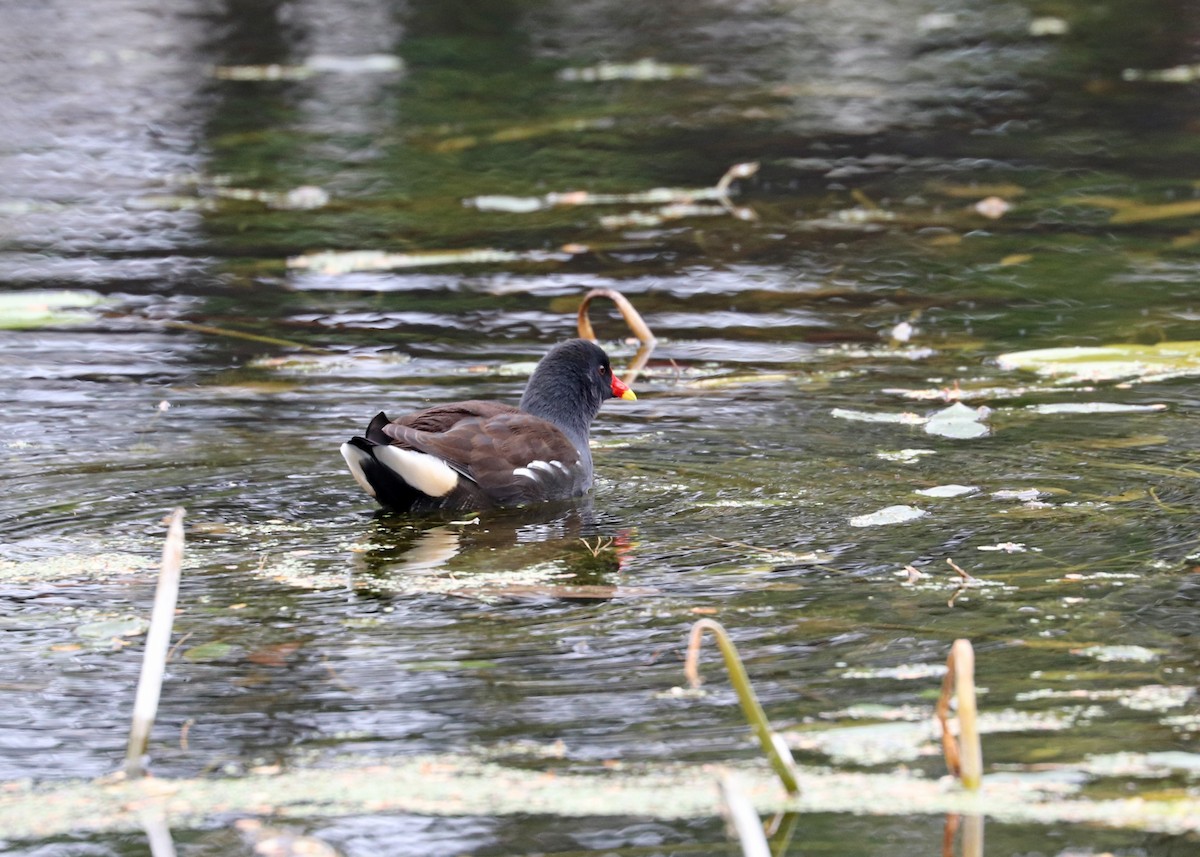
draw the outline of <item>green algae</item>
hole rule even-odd
[[[0,798],[0,827],[11,840],[76,833],[140,829],[141,812],[159,809],[173,827],[199,826],[237,807],[240,812],[282,819],[347,816],[365,813],[409,813],[434,816],[512,816],[534,813],[563,817],[624,816],[678,819],[713,817],[720,813],[715,781],[725,772],[735,772],[758,811],[836,812],[879,815],[969,813],[1011,822],[1080,823],[1171,833],[1200,831],[1200,801],[1193,797],[1088,800],[1078,795],[1078,784],[1066,778],[1007,776],[990,777],[983,792],[972,795],[945,781],[902,771],[883,774],[843,773],[821,768],[798,768],[799,795],[789,799],[764,765],[674,765],[630,767],[617,773],[579,773],[514,768],[461,756],[444,755],[400,758],[253,774],[238,778],[191,779],[101,783],[77,782],[46,786],[9,782]]]

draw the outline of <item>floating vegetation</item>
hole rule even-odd
[[[1190,84],[1200,80],[1200,64],[1192,64],[1190,65],[1179,65],[1162,69],[1145,69],[1127,68],[1122,70],[1122,79],[1131,82],[1141,81],[1180,84]]]
[[[1196,687],[1177,685],[1146,685],[1133,688],[1099,688],[1095,689],[1077,688],[1066,690],[1042,689],[1017,693],[1016,701],[1029,701],[1050,699],[1103,701],[1112,700],[1131,710],[1151,712],[1163,712],[1186,705],[1196,693]]]
[[[997,364],[1004,370],[1030,370],[1044,376],[1059,377],[1062,383],[1071,383],[1128,380],[1152,382],[1200,374],[1200,341],[1177,341],[1148,345],[1079,346],[1007,353],[997,357]]]
[[[126,616],[120,618],[108,619],[84,624],[75,628],[75,634],[83,639],[102,642],[107,642],[117,638],[139,636],[145,633],[149,627],[149,623],[141,617]]]
[[[892,505],[872,513],[851,517],[848,524],[853,527],[862,527],[883,526],[904,523],[921,518],[929,514],[927,511],[908,505]]]
[[[517,197],[486,195],[464,199],[463,204],[484,211],[497,211],[509,213],[528,213],[554,208],[584,206],[638,205],[655,205],[653,210],[600,217],[600,225],[607,229],[656,226],[666,222],[685,218],[730,215],[742,220],[752,220],[757,217],[752,210],[735,206],[730,199],[733,181],[754,176],[759,168],[759,163],[751,162],[733,165],[714,186],[703,188],[657,188],[646,191],[619,194],[582,191],[552,192],[539,197]],[[717,205],[703,205],[701,201],[714,201]]]
[[[88,324],[96,321],[96,315],[81,310],[93,308],[106,303],[106,299],[98,293],[85,290],[31,290],[0,294],[0,330],[12,330],[35,329],[47,327]]]
[[[991,432],[985,421],[990,415],[991,409],[984,407],[973,409],[956,401],[944,409],[929,416],[924,427],[926,433],[938,436],[956,439],[972,439],[986,436]]]
[[[1113,413],[1146,413],[1162,411],[1168,407],[1164,404],[1155,404],[1139,405],[1115,403],[1093,402],[1085,403],[1058,403],[1027,406],[1027,410],[1040,414],[1090,414]]]
[[[907,448],[894,451],[880,451],[875,453],[876,457],[886,461],[908,464],[915,463],[922,457],[936,454],[935,450],[912,448]]]
[[[1083,763],[1072,766],[1094,776],[1109,777],[1166,777],[1177,773],[1181,773],[1194,777],[1200,776],[1200,754],[1180,751],[1163,751],[1161,752],[1142,753],[1124,752],[1089,756]]]
[[[710,818],[719,812],[709,766],[673,765],[594,774],[558,773],[550,777],[542,770],[503,766],[460,755],[377,758],[366,764],[336,759],[323,768],[274,768],[237,777],[194,779],[149,779],[106,784],[73,782],[37,788],[28,782],[8,784],[0,810],[0,828],[13,840],[86,832],[140,830],[145,812],[158,808],[178,827],[197,826],[228,815],[230,807],[254,807],[278,820],[349,817],[367,812],[443,816],[523,816],[533,811],[566,817],[605,816],[644,816],[651,806],[656,819]],[[1104,800],[1071,799],[1080,786],[1070,779],[997,774],[989,777],[986,797],[948,790],[938,780],[903,771],[880,774],[842,773],[820,768],[797,768],[798,795],[786,798],[760,767],[730,764],[722,767],[737,773],[741,787],[761,813],[780,810],[905,815],[920,813],[973,812],[1010,822],[1085,823],[1169,833],[1200,831],[1200,801],[1185,795]]]
[[[1029,22],[1028,31],[1031,36],[1037,37],[1060,36],[1067,35],[1070,31],[1070,26],[1067,20],[1054,16],[1039,16]]]
[[[841,408],[835,408],[830,411],[832,417],[854,421],[877,423],[887,423],[914,426],[921,426],[927,422],[927,418],[914,413],[902,413],[866,412]]]
[[[918,664],[901,665],[893,667],[847,669],[841,673],[841,678],[863,680],[888,679],[904,681],[919,680],[934,677],[940,678],[947,673],[947,667],[943,664]]]
[[[830,414],[836,418],[862,422],[886,423],[910,426],[923,426],[927,434],[957,439],[970,439],[987,435],[990,431],[984,421],[991,415],[990,409],[985,407],[973,409],[956,402],[944,409],[925,416],[907,412],[900,413],[866,412],[841,408],[832,409]]]
[[[696,65],[663,63],[647,57],[630,63],[602,62],[594,66],[566,68],[559,71],[557,75],[560,80],[571,82],[601,82],[621,80],[626,81],[662,81],[682,79],[694,79],[702,77],[704,73],[703,67]]]
[[[47,583],[72,579],[82,579],[105,581],[143,572],[155,564],[149,557],[132,553],[99,551],[95,553],[71,553],[27,561],[0,560],[0,581],[10,584]]]
[[[360,75],[401,72],[404,67],[402,60],[396,56],[385,54],[368,54],[357,56],[315,55],[298,65],[273,64],[216,66],[209,72],[215,79],[235,81],[291,81],[304,80],[318,74],[329,73],[348,75]]]
[[[1159,659],[1159,655],[1152,650],[1141,646],[1131,645],[1097,645],[1078,650],[1074,653],[1103,662],[1124,662],[1147,663],[1153,662]]]
[[[217,197],[245,201],[259,202],[270,208],[282,210],[311,210],[321,208],[330,202],[330,194],[321,187],[305,185],[282,192],[241,188],[217,187],[212,190]]]
[[[1042,548],[1029,548],[1023,543],[1009,542],[997,543],[999,544],[978,546],[976,550],[987,552],[1022,553],[1031,550],[1035,552],[1041,552]]]
[[[288,269],[310,271],[317,274],[334,276],[357,272],[385,271],[410,268],[483,264],[501,264],[522,261],[541,261],[566,257],[541,251],[531,252],[520,252],[492,249],[457,250],[398,253],[369,250],[340,252],[336,251],[316,252],[287,258]]]
[[[926,497],[939,498],[951,498],[976,493],[980,490],[978,487],[955,484],[948,484],[922,489],[917,489],[913,492]]]

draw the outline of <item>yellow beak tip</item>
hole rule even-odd
[[[623,393],[620,398],[626,400],[633,401],[637,400],[637,396],[632,389],[626,389]]]

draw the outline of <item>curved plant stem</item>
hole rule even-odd
[[[757,172],[760,166],[758,162],[748,162],[734,165],[722,176],[715,187],[717,198],[723,207],[737,218],[743,220],[757,220],[757,216],[753,209],[733,205],[729,197],[729,191],[733,181],[752,176]]]
[[[949,772],[960,779],[965,788],[972,791],[979,790],[982,778],[982,753],[977,721],[977,712],[974,676],[974,651],[969,640],[959,639],[954,642],[947,660],[947,670],[936,709],[936,715],[941,725],[944,756]],[[957,741],[951,733],[949,726],[950,700],[952,693],[958,696],[959,737]]]
[[[598,288],[590,291],[583,298],[577,316],[577,326],[579,337],[595,342],[596,338],[588,313],[588,308],[592,300],[599,297],[609,298],[615,304],[631,330],[640,342],[640,346],[624,375],[623,380],[628,384],[633,383],[646,363],[656,344],[655,337],[639,313],[624,295],[611,289]]]
[[[698,687],[702,681],[698,671],[698,661],[704,630],[710,631],[716,640],[723,656],[731,682],[738,696],[745,718],[758,739],[774,770],[790,795],[796,795],[799,791],[794,762],[790,751],[780,736],[773,731],[751,685],[747,674],[735,647],[726,630],[718,622],[708,619],[701,619],[693,624],[690,635],[685,666],[685,674],[693,688]]]
[[[144,775],[143,758],[156,716],[165,668],[179,587],[184,540],[183,525],[184,509],[176,508],[170,518],[152,612],[135,699],[132,723],[128,740],[124,771],[127,777],[134,778]]]

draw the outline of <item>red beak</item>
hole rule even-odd
[[[612,397],[630,400],[636,400],[636,394],[622,381],[614,373],[612,377]]]

